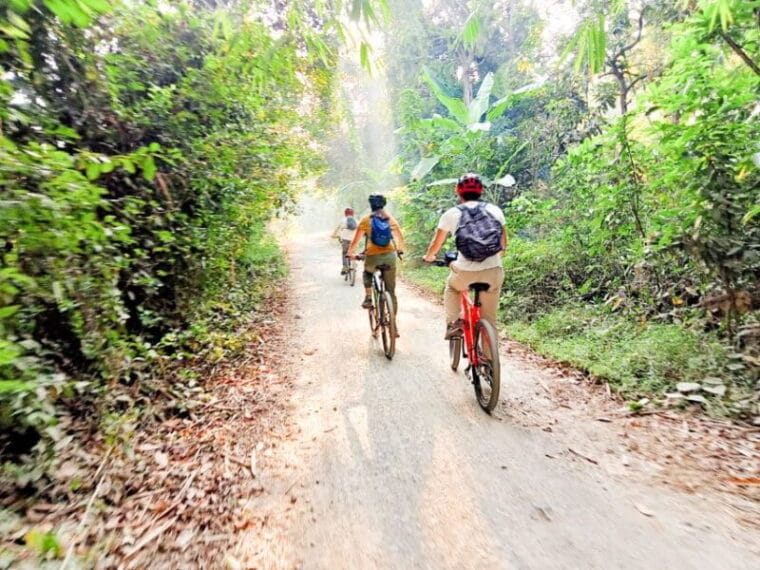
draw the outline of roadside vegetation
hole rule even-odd
[[[183,398],[200,390],[204,369],[246,347],[252,316],[285,273],[284,257],[266,227],[268,220],[292,210],[301,180],[325,168],[314,134],[329,124],[329,101],[340,25],[333,16],[299,6],[271,9],[257,2],[106,2],[102,0],[14,0],[0,7],[0,256],[0,454],[5,465],[1,478],[4,495],[18,485],[28,494],[49,484],[42,464],[82,441],[67,432],[74,424],[87,423],[92,430],[113,433],[122,421],[151,416],[153,402],[175,401],[174,413],[187,414]]]
[[[490,182],[486,198],[505,208],[510,236],[501,315],[509,334],[550,356],[588,370],[632,400],[671,392],[670,402],[691,402],[747,419],[757,418],[760,371],[760,202],[760,106],[758,2],[711,0],[677,3],[652,0],[599,2],[576,2],[577,24],[563,40],[550,45],[542,35],[544,27],[557,24],[550,11],[542,14],[530,2],[438,2],[396,20],[388,70],[401,148],[396,164],[404,185],[394,192],[410,242],[421,253],[440,214],[454,203],[453,182],[464,171],[478,171]],[[438,288],[441,275],[427,268],[406,270],[411,279]]]

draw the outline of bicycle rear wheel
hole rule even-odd
[[[356,266],[354,262],[352,261],[348,271],[349,275],[348,275],[350,286],[354,286],[355,285],[356,277]]]
[[[449,340],[449,352],[451,369],[454,371],[457,371],[461,356],[462,352],[462,337],[454,337]]]
[[[389,292],[385,291],[380,298],[379,309],[379,321],[384,354],[389,360],[392,359],[395,352],[396,330],[395,312],[392,298]]]
[[[478,361],[477,365],[472,366],[473,383],[476,397],[481,408],[489,414],[498,404],[500,388],[500,366],[498,336],[494,327],[487,321],[481,320],[476,324],[474,337],[475,351]]]

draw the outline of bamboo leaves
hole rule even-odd
[[[709,30],[711,31],[715,29],[718,23],[720,23],[721,30],[725,32],[734,21],[733,13],[736,4],[736,0],[713,0],[705,2],[704,0],[699,3],[709,23]]]
[[[585,67],[592,74],[599,73],[604,67],[607,44],[606,19],[602,12],[593,17],[589,18],[583,22],[562,54],[562,60],[575,51],[576,55],[574,66],[577,73]]]

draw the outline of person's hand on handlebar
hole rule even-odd
[[[436,259],[435,255],[425,254],[427,255],[423,256],[423,261],[425,261],[427,263],[433,263]]]

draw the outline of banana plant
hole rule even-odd
[[[436,130],[451,133],[447,140],[452,148],[466,147],[470,141],[490,131],[493,121],[498,118],[512,105],[522,97],[538,89],[542,82],[525,86],[492,103],[490,101],[494,82],[493,74],[489,72],[482,81],[477,94],[468,105],[464,99],[449,96],[426,68],[423,72],[423,77],[438,100],[450,113],[449,117],[434,116],[428,119],[421,119],[419,124],[431,127]],[[444,155],[440,154],[433,154],[423,157],[411,171],[410,176],[412,180],[422,180],[440,161]],[[508,174],[492,182],[508,186],[514,185],[514,179]],[[435,183],[450,183],[449,178]]]

